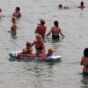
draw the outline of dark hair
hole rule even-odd
[[[57,7],[62,8],[62,4],[58,4],[60,5]]]
[[[85,48],[84,51],[84,56],[87,57],[88,57],[88,48]]]
[[[40,22],[43,26],[45,23],[45,21],[44,20],[40,20]]]
[[[16,10],[19,11],[20,11],[20,7],[16,7]]]
[[[57,28],[58,26],[58,21],[54,21],[54,24]]]
[[[82,5],[80,6],[84,6],[84,2],[82,0],[80,4]]]

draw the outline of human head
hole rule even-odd
[[[84,2],[82,0],[80,3],[81,6],[84,6]]]
[[[40,22],[43,26],[45,23],[46,22],[42,19],[41,18]]]
[[[42,38],[40,34],[36,34],[36,38],[37,40],[41,40]]]
[[[88,57],[88,48],[85,48],[84,51],[84,56],[87,57]]]
[[[52,49],[48,49],[48,54],[50,57],[53,53],[53,50]]]
[[[58,8],[59,7],[61,9],[63,7],[62,4],[59,4]]]
[[[58,26],[58,21],[54,21],[54,24],[57,28]]]
[[[31,47],[33,45],[29,42],[27,42],[26,45],[27,47]]]
[[[20,7],[16,7],[15,11],[18,12],[20,11]]]

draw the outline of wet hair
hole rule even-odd
[[[54,24],[57,28],[58,26],[58,21],[54,21]]]
[[[84,51],[84,56],[87,57],[88,57],[88,48],[85,48]]]
[[[26,46],[31,46],[32,45],[29,41],[28,43],[27,41]]]
[[[43,26],[45,23],[45,21],[44,20],[40,20],[40,22]]]
[[[16,7],[16,10],[19,11],[20,11],[20,7]]]
[[[84,2],[82,1],[80,2],[81,6],[84,6]]]
[[[60,5],[57,7],[62,8],[62,4],[58,4]]]

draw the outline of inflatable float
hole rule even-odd
[[[58,55],[57,56],[53,55],[52,56],[48,56],[45,60],[42,61],[51,62],[61,60],[62,56]],[[9,55],[11,58],[18,59],[20,58],[17,58],[17,55],[23,51],[15,51],[17,52],[13,52],[9,53]],[[20,59],[22,59],[26,58],[27,59],[35,59],[38,58],[36,59],[40,61],[40,60],[38,56],[33,57],[35,58],[30,58],[30,56],[28,57],[24,57]]]

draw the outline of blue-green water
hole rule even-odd
[[[81,0],[0,0],[0,6],[2,9],[2,13],[5,17],[0,18],[0,88],[50,88],[87,88],[88,86],[88,80],[87,78],[83,78],[81,74],[82,68],[80,65],[80,60],[83,54],[84,47],[88,47],[88,37],[87,39],[88,31],[88,5],[88,1],[84,0],[86,7],[83,11],[77,8]],[[57,54],[62,56],[62,61],[60,62],[51,64],[42,62],[30,61],[9,61],[9,52],[23,49],[25,46],[26,41],[28,41],[33,42],[35,38],[35,34],[34,33],[35,29],[41,18],[45,19],[47,28],[47,33],[53,25],[54,20],[58,20],[61,28],[64,34],[65,34],[65,38],[60,40],[60,42],[56,42],[56,43],[51,42],[51,39],[47,39],[45,43],[46,47],[46,51],[49,48],[53,48],[54,52],[54,54]],[[11,19],[12,13],[13,13],[16,6],[20,6],[21,8],[22,15],[21,19],[17,20],[17,27],[18,25],[17,34],[17,38],[13,39],[8,31],[9,29],[10,31],[11,23]],[[58,5],[60,3],[64,3],[62,4],[67,5],[71,8],[68,10],[60,10],[58,9]]]

